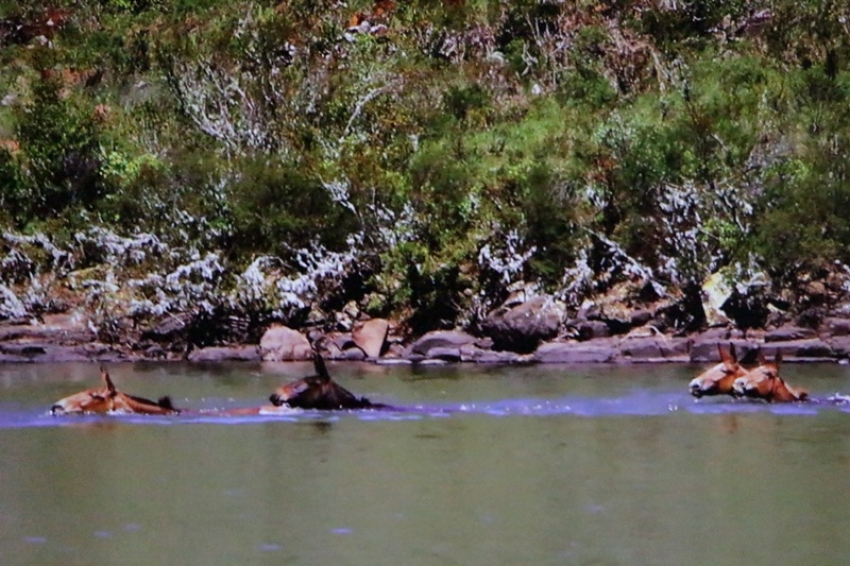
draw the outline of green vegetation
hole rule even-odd
[[[668,288],[693,288],[719,267],[741,262],[790,285],[799,271],[813,272],[850,257],[850,5],[836,0],[715,0],[704,2],[586,0],[569,2],[455,0],[451,2],[391,1],[58,0],[49,6],[27,0],[0,4],[0,224],[22,234],[50,233],[59,246],[94,224],[127,236],[144,233],[173,244],[222,254],[235,274],[260,256],[275,256],[285,272],[298,272],[305,249],[357,253],[338,301],[360,299],[371,313],[403,317],[415,331],[466,323],[507,296],[511,283],[532,282],[555,294],[571,287],[577,261],[599,275],[610,269],[598,245],[609,241]],[[77,268],[91,267],[98,257],[77,259]]]

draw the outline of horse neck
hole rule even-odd
[[[790,388],[785,381],[777,377],[778,378],[774,378],[775,383],[772,384],[772,388],[767,399],[770,401],[787,402],[800,400],[800,395],[795,391]]]
[[[747,373],[739,366],[737,366],[735,371],[730,373],[724,374],[724,376],[716,382],[716,386],[719,392],[724,393],[730,393],[733,389],[735,380]]]
[[[122,394],[121,395],[124,402],[133,413],[154,414],[160,415],[169,414],[173,411],[162,407],[157,404],[145,399],[136,398]]]

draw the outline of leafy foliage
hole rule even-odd
[[[693,294],[708,274],[736,262],[759,267],[792,284],[795,271],[850,259],[850,188],[846,163],[850,125],[850,10],[844,2],[773,0],[681,2],[583,0],[579,2],[394,2],[389,0],[256,2],[127,0],[58,2],[47,8],[40,2],[5,3],[0,11],[0,136],[11,141],[0,149],[0,220],[17,230],[60,232],[66,239],[95,223],[127,235],[145,233],[183,249],[222,255],[222,288],[262,257],[285,270],[303,270],[305,253],[345,254],[352,276],[338,297],[371,302],[374,312],[404,316],[416,331],[468,322],[506,296],[513,284],[531,283],[577,302],[605,286],[575,283],[595,278],[599,283],[638,272]],[[615,268],[600,259],[600,242],[635,269]]]

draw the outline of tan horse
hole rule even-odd
[[[55,415],[87,413],[88,414],[140,414],[161,415],[180,414],[180,410],[173,407],[169,397],[162,397],[156,402],[151,400],[122,393],[116,389],[107,371],[101,366],[101,377],[104,383],[103,387],[95,389],[89,389],[64,398],[56,402],[51,408],[51,413]]]
[[[768,362],[762,354],[760,358],[760,365],[734,381],[734,389],[736,394],[747,398],[760,399],[770,402],[790,402],[808,400],[808,395],[807,391],[791,388],[779,375],[779,365],[781,361],[781,354],[777,353],[774,362]]]
[[[364,397],[359,398],[332,380],[321,355],[314,352],[314,363],[316,375],[306,377],[278,388],[269,398],[275,407],[287,406],[293,408],[324,410],[337,410],[375,408],[389,408],[385,405],[374,404]]]
[[[699,398],[703,396],[722,395],[734,395],[733,385],[735,380],[745,375],[747,371],[738,363],[734,344],[730,344],[729,351],[724,350],[718,343],[718,350],[721,360],[718,364],[710,368],[689,382],[689,390],[693,396]]]

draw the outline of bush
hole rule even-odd
[[[25,222],[40,219],[58,217],[70,209],[90,210],[107,191],[101,173],[100,147],[98,127],[94,118],[93,109],[64,97],[61,92],[62,84],[48,71],[44,71],[33,87],[33,101],[18,115],[17,136],[24,156],[25,170],[28,178],[26,198],[20,201],[14,216]]]
[[[333,199],[329,191],[317,176],[311,174],[298,164],[275,162],[265,158],[248,158],[234,164],[235,178],[228,188],[229,201],[233,216],[233,250],[246,254],[278,255],[283,258],[291,257],[292,251],[318,243],[336,252],[343,249],[349,236],[357,227],[357,219],[349,209]]]

